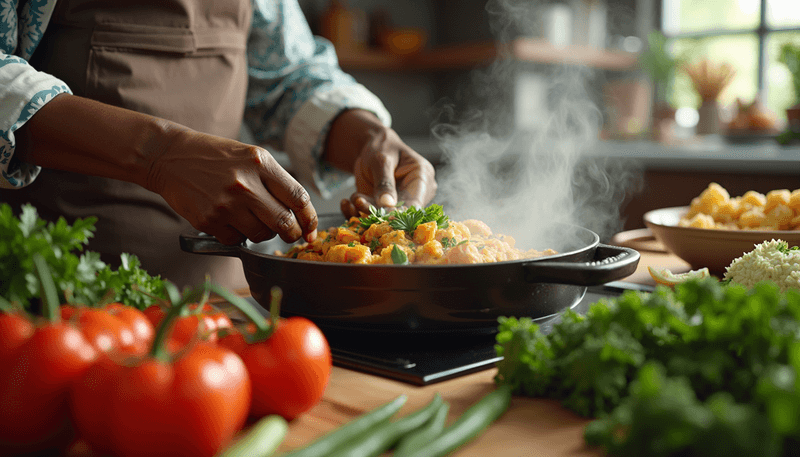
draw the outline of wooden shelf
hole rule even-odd
[[[499,58],[510,58],[523,62],[551,64],[565,63],[609,70],[629,70],[635,67],[638,59],[638,54],[619,51],[611,51],[580,46],[556,47],[543,40],[533,39],[517,39],[502,48],[493,43],[464,44],[444,46],[407,56],[398,55],[376,50],[354,51],[341,49],[337,51],[341,68],[348,70],[401,71],[438,71],[470,68],[488,64]]]

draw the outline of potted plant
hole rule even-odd
[[[664,124],[674,122],[675,109],[668,100],[675,77],[676,71],[684,64],[687,59],[686,53],[674,57],[667,49],[667,39],[660,31],[653,31],[647,36],[648,47],[639,57],[639,63],[641,67],[648,75],[653,85],[655,96],[655,104],[653,109],[654,133],[656,137],[661,136],[659,130],[664,129]]]
[[[789,130],[795,134],[800,134],[800,45],[792,43],[786,43],[781,46],[778,61],[786,66],[790,70],[795,99],[795,103],[790,106],[787,110],[787,118]]]

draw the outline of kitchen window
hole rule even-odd
[[[723,107],[733,108],[738,97],[744,102],[751,102],[759,93],[763,103],[780,118],[785,118],[785,109],[790,106],[794,97],[789,70],[777,60],[781,45],[787,42],[800,43],[800,6],[797,0],[662,0],[661,27],[664,34],[669,38],[672,51],[675,55],[687,55],[691,63],[704,56],[714,63],[729,62],[736,70],[736,76],[728,88],[721,94],[720,103]],[[671,95],[674,107],[699,107],[699,100],[687,75],[680,70],[676,75]]]

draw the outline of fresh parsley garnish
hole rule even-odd
[[[352,242],[349,242],[347,246],[350,247],[354,247],[355,245],[355,241],[350,241]]]
[[[464,244],[468,242],[468,240],[463,240],[457,243],[454,237],[443,237],[441,241],[442,246],[446,249],[449,248]]]
[[[784,241],[780,241],[777,246],[777,250],[785,254],[789,254],[791,251],[795,251],[800,250],[800,247],[796,246],[791,247],[791,249],[788,245],[788,242]]]
[[[375,251],[381,244],[380,240],[378,238],[374,238],[370,243],[370,249],[371,251]]]
[[[445,215],[441,205],[433,204],[424,209],[418,209],[413,206],[401,211],[396,209],[386,214],[384,208],[378,209],[370,205],[370,214],[360,219],[361,226],[367,228],[372,225],[383,222],[388,222],[390,226],[396,230],[403,230],[410,234],[421,224],[435,221],[440,229],[449,227],[449,218]]]
[[[391,257],[394,264],[408,264],[408,258],[406,253],[400,248],[395,243],[391,252]]]
[[[387,214],[384,208],[378,209],[371,205],[370,204],[369,211],[370,209],[370,214],[366,216],[359,219],[360,223],[363,228],[367,228],[372,225],[380,223],[385,221]]]

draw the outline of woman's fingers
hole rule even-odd
[[[285,241],[293,242],[304,236],[309,242],[316,237],[317,216],[307,191],[262,148],[185,129],[174,131],[175,137],[168,148],[153,161],[150,172],[152,184],[148,187],[160,193],[175,210],[196,228],[215,236],[224,244],[237,244],[248,238],[254,241],[263,241],[277,234]]]
[[[398,178],[398,197],[407,207],[414,206],[418,208],[424,207],[432,200],[436,193],[437,189],[437,185],[435,179],[435,171],[433,166],[421,156],[412,150],[401,151],[401,158],[396,171]]]
[[[265,155],[259,164],[261,169],[261,179],[266,193],[259,196],[264,204],[256,208],[254,213],[285,241],[294,241],[304,236],[307,241],[312,241],[316,234],[318,218],[309,194],[303,186],[298,182],[265,151]],[[270,199],[269,195],[275,199]]]
[[[355,164],[358,193],[369,195],[369,199],[377,207],[394,208],[400,205],[407,207],[412,206],[420,208],[428,204],[433,198],[436,192],[435,171],[430,162],[407,146],[393,131],[389,131],[379,142],[375,141],[365,147]],[[353,204],[358,206],[352,197]]]

